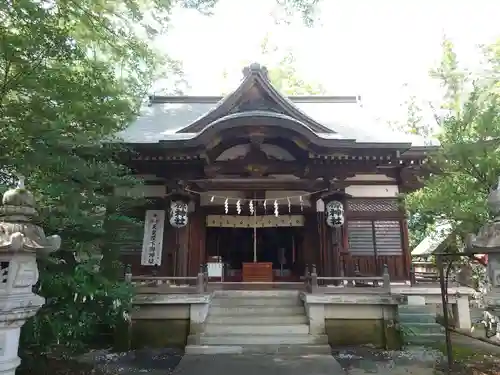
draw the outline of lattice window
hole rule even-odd
[[[402,246],[401,225],[399,221],[375,221],[375,241],[378,255],[398,255],[402,253]]]
[[[358,221],[348,221],[348,231],[349,251],[354,255],[379,255],[383,256],[390,255],[400,255],[402,252],[402,246],[401,227],[399,221],[382,221],[358,220]]]
[[[397,199],[353,199],[348,201],[348,210],[354,212],[390,212],[399,211],[399,203]]]
[[[373,237],[373,232],[372,221],[348,221],[348,231],[349,251],[354,255],[373,255],[375,251]]]

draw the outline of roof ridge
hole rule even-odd
[[[223,96],[207,95],[167,95],[163,96],[155,95],[150,95],[149,100],[150,104],[183,103],[211,103],[216,104],[226,97],[227,95]],[[287,99],[295,103],[334,103],[345,104],[349,103],[356,104],[361,104],[361,97],[356,95],[349,96],[325,95],[294,95],[288,96],[282,95]]]

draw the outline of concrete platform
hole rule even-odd
[[[245,375],[315,375],[344,375],[345,373],[339,363],[330,355],[289,356],[245,354],[239,355],[227,354],[211,355],[191,355],[189,354],[184,356],[172,375],[195,375],[199,374],[208,375],[234,374]]]
[[[233,345],[226,346],[222,345],[190,345],[186,346],[185,351],[186,354],[206,355],[223,354],[258,354],[296,356],[325,355],[331,355],[331,346],[322,344],[318,345],[248,345],[249,344],[243,346]]]

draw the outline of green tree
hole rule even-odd
[[[425,187],[407,196],[406,202],[411,214],[427,220],[429,224],[438,219],[445,219],[453,225],[454,232],[461,238],[468,233],[475,232],[490,217],[486,205],[486,198],[491,188],[497,181],[500,170],[500,162],[498,158],[498,146],[500,138],[500,103],[498,74],[500,62],[494,45],[487,49],[488,64],[471,80],[472,75],[460,68],[460,64],[450,41],[445,40],[443,44],[443,56],[441,64],[430,74],[440,80],[444,91],[444,97],[436,116],[439,127],[438,138],[441,144],[439,150],[430,157],[429,167],[433,173],[425,180]]]
[[[261,44],[261,54],[268,71],[269,78],[273,85],[282,93],[288,96],[293,95],[309,95],[322,94],[326,91],[319,83],[311,82],[307,82],[301,78],[297,70],[295,57],[292,50],[288,49],[282,50],[271,42],[269,33],[263,40]]]
[[[325,94],[325,89],[321,84],[314,82],[308,82],[301,78],[296,66],[296,60],[291,49],[282,49],[271,42],[270,35],[266,34],[260,45],[260,56],[256,60],[267,68],[269,78],[274,87],[283,94],[288,96],[293,95],[308,95]],[[221,79],[226,82],[224,86],[230,87],[228,81],[228,72],[223,70]],[[256,61],[245,61],[240,65],[248,65]]]
[[[277,23],[283,22],[287,23],[291,23],[294,18],[298,15],[304,24],[309,27],[313,25],[318,17],[318,7],[322,0],[276,0],[278,7],[279,15],[276,19]]]
[[[126,127],[137,115],[142,100],[154,80],[165,75],[179,73],[179,64],[151,48],[151,40],[166,30],[172,7],[179,6],[198,9],[207,14],[218,0],[178,0],[164,1],[140,0],[79,1],[71,0],[23,0],[1,2],[0,7],[0,160],[2,191],[13,181],[8,181],[14,172],[28,177],[27,183],[38,199],[41,224],[48,233],[59,233],[63,239],[63,249],[50,260],[42,264],[38,292],[47,298],[47,303],[37,316],[23,328],[24,346],[38,345],[37,351],[56,345],[72,347],[88,343],[104,328],[110,329],[127,315],[131,302],[131,290],[117,280],[116,247],[112,245],[125,234],[116,229],[125,222],[134,226],[135,220],[126,214],[128,208],[140,202],[113,195],[114,188],[135,186],[140,182],[130,177],[130,172],[119,159],[127,149],[118,145],[115,134]],[[97,251],[104,254],[102,271],[97,272],[93,261],[83,259]],[[76,262],[73,256],[74,251],[82,262]]]
[[[394,130],[408,134],[420,136],[426,139],[430,139],[433,135],[433,130],[429,123],[426,122],[423,108],[418,98],[414,95],[409,95],[408,99],[403,102],[402,106],[406,112],[406,117],[404,122],[398,121],[390,121],[389,126]]]
[[[302,78],[297,70],[296,60],[292,50],[287,48],[284,49],[280,48],[271,42],[270,34],[266,34],[260,45],[260,56],[256,60],[267,68],[270,81],[277,90],[286,96],[301,95],[320,95],[325,93],[325,88],[320,84],[316,82],[308,82]],[[223,70],[221,78],[227,88],[233,86],[228,83],[228,72]],[[256,61],[244,61],[241,65],[244,66]]]
[[[157,33],[168,19],[168,13],[172,4],[143,1],[42,1],[27,0],[0,3],[0,166],[5,175],[14,172],[28,177],[27,183],[38,199],[41,224],[48,233],[59,233],[63,239],[63,249],[41,265],[38,293],[48,298],[46,305],[23,329],[24,348],[36,346],[36,352],[56,345],[72,347],[90,343],[100,331],[112,329],[115,324],[127,317],[131,302],[131,290],[117,279],[116,253],[111,244],[123,236],[114,229],[125,222],[135,224],[135,220],[123,213],[137,201],[113,195],[114,188],[135,186],[140,182],[129,176],[130,172],[119,160],[125,148],[117,145],[115,134],[126,127],[136,116],[142,100],[165,59],[150,49],[147,38]],[[104,255],[102,271],[97,271],[93,260],[85,256],[99,251]],[[199,1],[185,6],[201,6],[204,2]]]

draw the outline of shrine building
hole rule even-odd
[[[124,263],[131,265],[133,274],[181,277],[196,276],[202,264],[219,264],[221,282],[299,282],[306,265],[315,265],[319,276],[381,275],[386,264],[392,281],[409,280],[411,258],[408,241],[407,219],[400,195],[418,188],[418,176],[428,154],[436,146],[430,146],[420,137],[396,133],[368,118],[357,96],[283,96],[269,81],[266,68],[255,63],[244,69],[243,82],[226,97],[200,96],[153,96],[141,116],[119,135],[136,152],[129,155],[127,162],[131,169],[146,181],[142,187],[120,194],[138,194],[148,198],[148,204],[137,211],[137,216],[145,221],[143,242],[123,244],[122,255]]]

